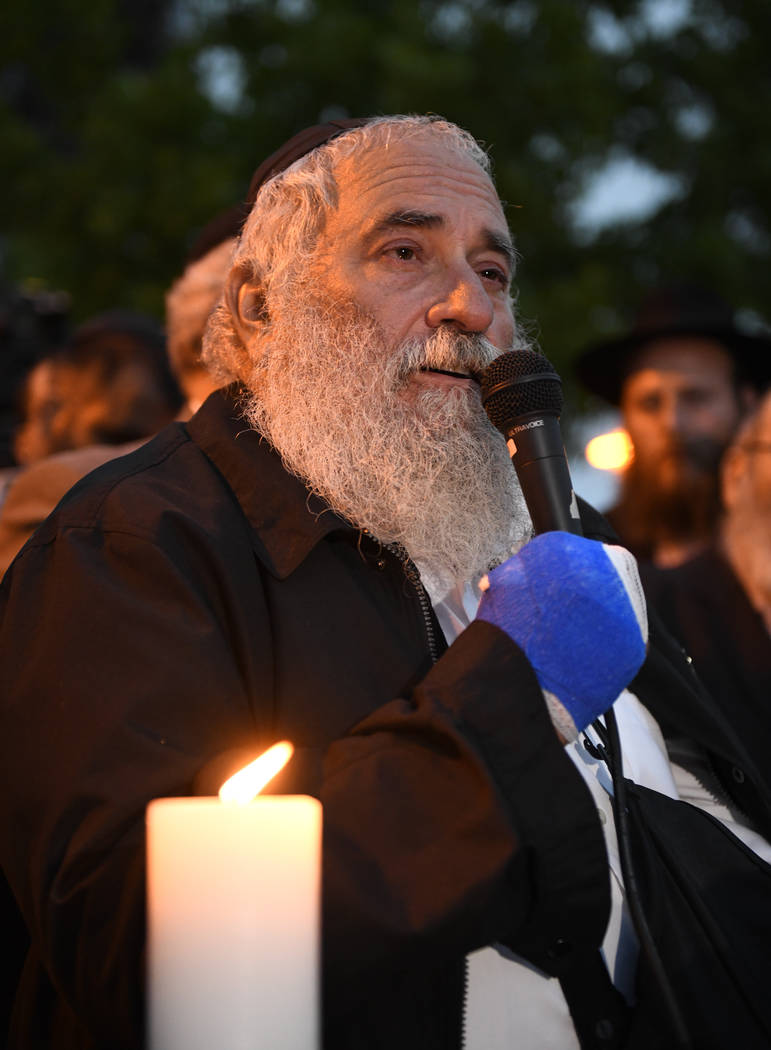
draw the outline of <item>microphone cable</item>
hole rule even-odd
[[[609,769],[613,785],[612,803],[626,900],[640,946],[659,990],[672,1023],[674,1036],[677,1041],[672,1050],[694,1050],[687,1026],[665,966],[654,941],[645,913],[634,865],[630,819],[619,732],[615,714],[612,707],[604,715],[605,725],[598,719],[593,722],[592,726],[602,742],[600,748],[591,743],[591,750],[598,753]]]

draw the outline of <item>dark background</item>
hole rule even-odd
[[[466,127],[492,149],[497,182],[523,259],[518,279],[521,315],[531,320],[542,347],[569,381],[569,361],[587,342],[621,328],[642,291],[661,278],[692,277],[715,286],[754,322],[771,316],[768,290],[771,249],[771,60],[770,0],[668,0],[592,3],[581,0],[456,0],[248,0],[11,0],[0,17],[0,129],[3,214],[0,247],[3,294],[19,288],[29,295],[68,292],[73,321],[119,305],[162,316],[164,291],[179,271],[198,230],[218,211],[243,197],[252,171],[264,157],[299,128],[331,117],[396,112],[439,112]],[[575,203],[607,161],[629,156],[673,178],[675,196],[652,213],[592,231],[575,222]],[[632,190],[626,203],[631,210],[645,205]]]

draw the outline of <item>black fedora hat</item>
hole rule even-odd
[[[655,340],[676,336],[699,336],[719,342],[735,361],[738,378],[752,385],[762,392],[771,383],[771,335],[746,330],[728,304],[717,294],[701,286],[683,283],[663,286],[652,291],[642,302],[629,332],[590,347],[579,356],[574,365],[575,375],[585,388],[615,405],[619,405],[624,379],[636,370],[636,362],[640,351]]]

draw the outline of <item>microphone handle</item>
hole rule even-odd
[[[573,490],[558,417],[550,413],[534,413],[517,418],[507,432],[507,442],[512,459],[536,534],[551,531],[563,531],[579,535],[583,534],[576,498]]]

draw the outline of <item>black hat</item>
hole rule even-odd
[[[351,129],[365,125],[372,118],[351,118],[331,121],[304,129],[297,133],[261,163],[252,176],[245,202],[237,204],[219,213],[201,230],[189,251],[185,261],[186,266],[198,260],[225,241],[239,236],[262,184],[314,149]]]
[[[737,377],[762,391],[771,383],[771,335],[746,331],[726,302],[715,293],[705,288],[690,284],[673,284],[656,289],[645,298],[629,332],[589,348],[575,361],[574,371],[580,382],[589,390],[615,405],[619,405],[624,379],[635,371],[639,351],[654,340],[676,336],[701,336],[719,342],[736,362]]]

